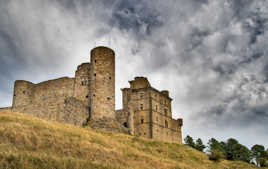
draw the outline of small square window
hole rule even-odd
[[[95,78],[96,77],[96,73],[94,73]]]
[[[141,124],[145,123],[144,122],[144,119],[141,119]]]

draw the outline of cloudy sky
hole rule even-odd
[[[268,47],[268,0],[138,0],[6,0],[0,0],[0,107],[10,106],[12,102],[13,85],[15,80],[27,80],[35,83],[64,76],[73,77],[75,69],[80,63],[89,61],[89,53],[92,48],[99,45],[104,45],[116,50],[116,107],[121,109],[121,93],[120,88],[128,87],[128,80],[132,80],[136,76],[147,76],[153,86],[161,90],[168,89],[173,100],[173,108],[174,118],[184,118],[183,137],[189,134],[195,138],[200,137],[207,142],[208,138],[214,137],[221,140],[233,137],[249,147],[256,143],[268,146]]]

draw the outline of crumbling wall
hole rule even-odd
[[[61,122],[72,124],[79,126],[86,125],[90,117],[90,108],[87,106],[81,101],[73,97],[68,97],[70,98],[66,98],[64,104],[64,111],[61,112],[61,116],[60,121]]]

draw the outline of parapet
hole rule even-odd
[[[183,119],[177,119],[178,123],[178,124],[180,127],[183,126]]]
[[[76,71],[89,69],[90,67],[90,63],[88,62],[84,63],[83,63],[78,66]]]
[[[115,56],[115,52],[111,49],[107,47],[103,46],[99,46],[91,50],[91,58],[93,55],[93,58],[96,54],[98,56],[100,55],[111,56]]]
[[[12,107],[24,106],[30,104],[31,102],[32,97],[33,89],[35,85],[32,83],[27,81],[21,80],[17,80],[16,82],[15,80],[14,89],[13,101],[13,105]]]
[[[145,77],[135,77],[135,79],[131,81],[129,81],[130,84],[130,88],[133,89],[137,89],[151,87],[151,86],[147,78]]]
[[[162,93],[162,94],[168,97],[169,97],[169,91],[168,90],[164,90],[160,92]]]

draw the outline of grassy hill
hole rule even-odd
[[[44,121],[29,115],[7,112],[0,112],[0,169],[24,168],[31,169],[80,169],[103,169],[107,168],[118,169],[184,169],[253,169],[258,167],[241,162],[222,161],[217,163],[209,160],[206,154],[197,151],[185,145],[172,144],[145,139],[124,134],[116,134],[108,132],[96,131],[86,128],[81,128],[70,125]]]

